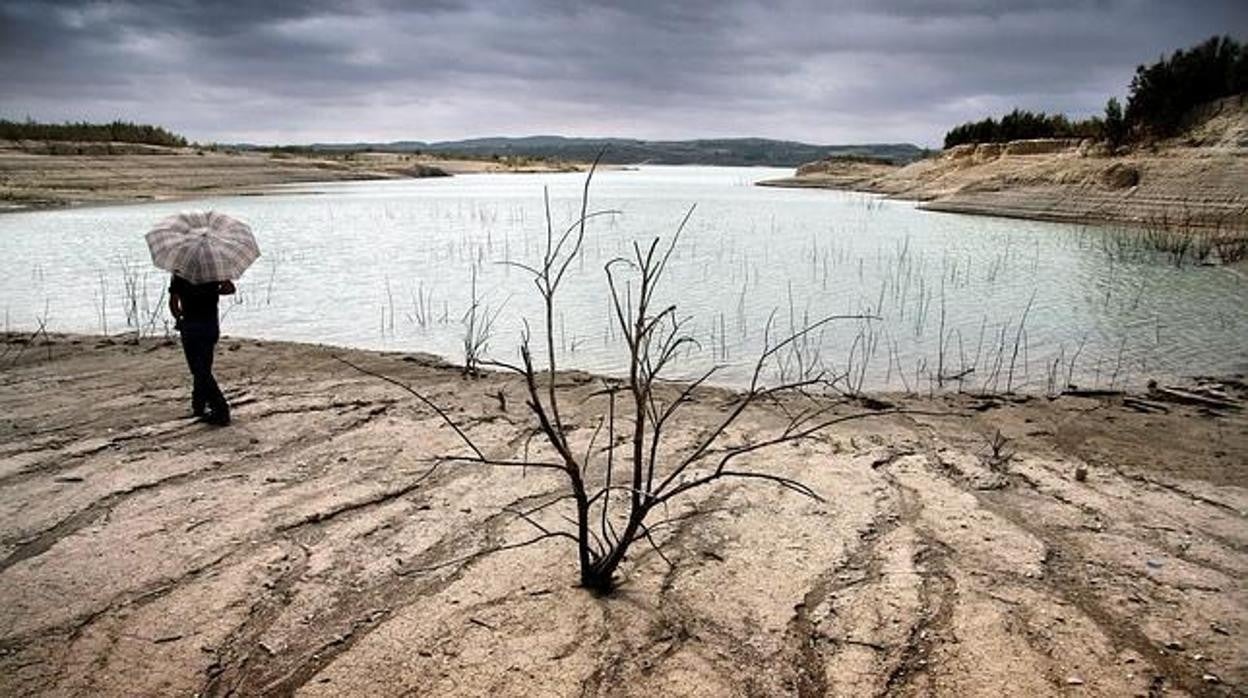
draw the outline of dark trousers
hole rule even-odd
[[[195,414],[202,414],[207,407],[215,418],[228,418],[229,412],[228,404],[213,375],[212,368],[216,344],[219,338],[219,326],[213,322],[183,320],[180,328],[183,348],[187,363],[193,378],[192,409]]]

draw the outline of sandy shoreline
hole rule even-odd
[[[885,172],[850,167],[759,182],[759,186],[857,191],[917,202],[920,210],[1068,223],[1117,224],[1184,230],[1243,231],[1248,225],[1248,156],[1237,154],[1210,154],[1191,149],[1189,153],[1171,152],[1162,157],[1146,155],[1127,157],[1087,157],[1071,152],[978,158],[974,153],[954,152]],[[1113,184],[1112,177],[1120,172],[1138,183],[1126,186]]]
[[[522,451],[528,422],[514,378],[492,375],[475,381],[429,357],[239,339],[222,341],[217,372],[235,405],[236,424],[221,431],[188,420],[185,370],[177,344],[156,339],[133,345],[99,337],[54,337],[52,344],[2,344],[0,409],[0,693],[8,695],[877,695],[1236,694],[1248,684],[1248,417],[1169,402],[1142,411],[1122,397],[1004,398],[880,396],[891,403],[948,416],[885,415],[844,426],[807,443],[764,452],[749,466],[801,479],[828,498],[821,504],[766,484],[735,482],[704,491],[669,514],[688,517],[658,536],[675,569],[644,548],[626,563],[627,582],[617,598],[597,599],[575,587],[572,549],[561,541],[454,562],[527,533],[503,508],[537,501],[560,488],[560,479],[547,473],[458,468],[424,479],[426,458],[456,446],[450,430],[401,391],[344,367],[334,354],[419,385],[499,457]],[[590,375],[564,376],[578,440],[585,437],[600,406]],[[733,402],[732,392],[710,389],[701,393],[676,432],[694,434]],[[751,411],[732,439],[756,439],[784,422],[777,408]],[[998,430],[1006,437],[1008,460],[992,459],[989,441]]]
[[[835,159],[804,165],[792,177],[760,182],[764,186],[853,190],[920,202],[919,208],[932,211],[1073,223],[1121,224],[1185,231],[1208,231],[1242,237],[1248,229],[1248,98],[1239,96],[1205,106],[1184,136],[1111,156],[1102,145],[1087,141],[1051,139],[961,145],[902,167],[889,167]]]
[[[313,156],[277,154],[255,151],[237,152],[149,147],[134,153],[125,148],[114,154],[47,154],[28,144],[0,143],[0,212],[187,199],[232,194],[259,195],[272,193],[275,185],[344,181],[417,178],[495,172],[556,172],[579,171],[583,167],[573,163],[514,160],[499,161],[443,159],[417,155],[378,153]]]
[[[1070,148],[1012,156],[1003,150],[986,156],[960,150],[898,168],[858,162],[836,163],[823,171],[758,182],[760,186],[860,191],[920,202],[918,207],[933,211],[1072,223],[1115,223],[1185,229],[1215,229],[1223,233],[1248,228],[1248,159],[1240,150],[1214,151],[1198,148],[1175,148],[1159,154],[1143,154],[1125,158],[1086,157]],[[0,213],[59,208],[182,200],[223,195],[271,195],[282,185],[507,172],[561,172],[581,170],[581,164],[537,161],[446,160],[424,156],[384,153],[358,153],[348,157],[157,149],[143,154],[75,155],[30,152],[0,143]],[[1130,172],[1139,182],[1127,187],[1115,185],[1106,172]]]

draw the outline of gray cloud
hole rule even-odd
[[[0,1],[0,116],[51,120],[116,118],[158,122],[198,140],[281,142],[454,138],[480,135],[550,133],[666,138],[753,135],[823,142],[910,141],[934,145],[953,123],[1018,107],[1084,115],[1099,111],[1108,96],[1123,95],[1135,66],[1219,32],[1243,35],[1248,9],[1242,2],[1033,1],[919,0],[674,2],[542,0],[478,2],[187,2]]]

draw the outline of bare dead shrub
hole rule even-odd
[[[585,181],[579,218],[558,236],[553,230],[548,193],[545,197],[547,236],[542,262],[534,266],[509,262],[531,275],[544,303],[544,369],[535,366],[535,351],[527,321],[519,347],[519,363],[481,360],[481,365],[511,372],[523,378],[526,405],[534,422],[531,433],[540,443],[539,456],[526,447],[523,457],[512,459],[491,457],[445,410],[415,387],[340,359],[351,367],[400,387],[432,410],[456,433],[465,451],[436,457],[430,471],[455,464],[554,471],[565,476],[567,489],[536,505],[508,512],[535,529],[531,538],[472,554],[479,555],[521,547],[554,538],[567,540],[577,548],[580,585],[596,594],[608,594],[617,587],[619,569],[635,543],[645,540],[666,561],[654,530],[675,522],[665,514],[674,499],[728,479],[767,482],[819,501],[819,494],[797,479],[749,468],[745,458],[762,450],[806,439],[836,424],[878,415],[883,411],[834,414],[847,401],[825,399],[814,394],[841,378],[804,365],[801,371],[781,370],[775,385],[767,385],[766,375],[811,333],[835,320],[865,316],[829,316],[781,336],[772,337],[774,315],[766,327],[764,347],[754,364],[748,388],[737,394],[722,416],[685,439],[671,438],[673,420],[717,371],[716,365],[689,382],[676,384],[663,379],[665,369],[696,342],[674,305],[656,306],[656,293],[670,258],[694,209],[690,208],[666,245],[657,236],[647,245],[634,243],[631,256],[612,259],[604,267],[617,332],[627,350],[627,377],[605,381],[593,397],[602,406],[587,442],[574,440],[575,426],[567,423],[556,382],[558,368],[554,341],[556,294],[568,268],[581,251],[587,220],[611,211],[588,212],[588,191],[594,172],[592,167]],[[779,405],[786,420],[776,431],[742,442],[727,435],[745,414],[765,403]]]
[[[998,472],[1004,472],[1015,454],[1011,446],[1012,440],[1005,436],[999,429],[990,437],[986,437],[987,450],[983,457],[984,463],[992,470]]]

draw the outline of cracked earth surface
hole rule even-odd
[[[235,424],[222,430],[189,420],[185,370],[178,346],[157,340],[131,345],[95,337],[55,337],[49,345],[4,344],[0,386],[0,695],[490,696],[1243,695],[1248,684],[1248,417],[1174,404],[1139,412],[1119,398],[882,397],[902,407],[938,414],[885,415],[835,428],[810,441],[761,452],[748,466],[799,479],[826,498],[820,503],[766,483],[733,481],[675,500],[655,535],[665,556],[638,545],[623,568],[627,581],[613,598],[599,599],[575,587],[575,551],[558,538],[518,550],[476,555],[532,534],[504,508],[539,504],[561,493],[562,480],[549,472],[459,466],[428,472],[428,458],[457,449],[454,433],[403,392],[335,361],[334,354],[418,386],[447,410],[495,458],[518,458],[528,444],[520,383],[502,375],[468,381],[436,359],[227,338],[219,347],[218,375],[235,405]],[[602,406],[589,376],[566,376],[566,415],[584,444]],[[702,391],[671,437],[695,435],[732,403],[731,392]],[[751,410],[729,439],[760,438],[785,423],[779,407]],[[994,456],[990,443],[999,430],[1007,446]]]

